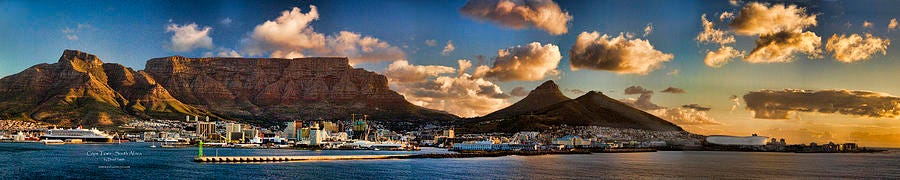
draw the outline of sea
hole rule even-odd
[[[678,151],[667,151],[640,153],[605,153],[566,155],[517,156],[471,158],[354,160],[281,162],[273,163],[198,163],[191,160],[198,155],[198,147],[180,148],[153,148],[150,143],[133,142],[118,144],[82,144],[48,145],[36,143],[0,143],[0,179],[900,179],[900,150],[894,149],[879,153],[818,154],[747,152]],[[420,151],[325,150],[321,151],[274,149],[245,149],[204,147],[204,156],[271,155],[354,155],[377,154],[444,153],[452,153],[440,148],[424,148]]]

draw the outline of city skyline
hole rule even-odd
[[[481,116],[512,104],[546,80],[555,80],[568,98],[574,98],[588,91],[598,91],[673,122],[692,132],[708,135],[716,134],[745,135],[756,133],[800,143],[818,141],[857,142],[871,146],[900,146],[900,108],[900,83],[889,80],[900,75],[892,69],[898,67],[896,47],[889,45],[898,35],[896,1],[853,2],[837,1],[758,2],[752,1],[624,2],[591,1],[587,2],[522,1],[502,1],[498,3],[393,1],[389,2],[346,1],[254,2],[237,1],[206,3],[83,1],[3,1],[0,19],[0,36],[10,42],[0,45],[0,76],[13,75],[35,64],[56,62],[63,49],[75,49],[95,54],[105,61],[142,70],[147,59],[177,55],[189,57],[225,56],[290,58],[308,56],[348,56],[353,66],[386,75],[390,80],[390,87],[414,104],[466,117]]]

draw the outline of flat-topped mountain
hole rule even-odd
[[[554,82],[548,81],[541,85],[520,101],[506,108],[502,109],[483,117],[473,118],[463,124],[461,130],[471,132],[502,132],[535,131],[543,130],[553,126],[561,125],[578,126],[598,126],[665,131],[681,131],[682,128],[672,123],[611,98],[599,92],[591,91],[575,99],[570,99],[562,95]]]
[[[448,122],[459,118],[445,112],[423,108],[407,102],[402,96],[388,88],[386,77],[373,72],[351,67],[347,58],[305,58],[287,59],[265,58],[187,58],[179,56],[152,59],[148,61],[145,70],[139,71],[114,63],[104,63],[94,55],[74,50],[66,50],[57,63],[36,65],[16,74],[0,79],[0,119],[14,119],[37,121],[66,126],[87,125],[111,126],[121,124],[133,119],[180,119],[187,115],[208,115],[216,119],[230,119],[267,125],[274,125],[281,121],[301,119],[346,119],[353,113],[370,115],[370,119],[398,122],[402,125],[424,122]]]

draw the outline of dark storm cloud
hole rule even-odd
[[[755,113],[755,118],[766,119],[789,119],[789,112],[795,111],[804,112],[833,113],[837,113],[849,115],[883,118],[894,118],[900,116],[900,97],[893,96],[883,93],[867,91],[853,90],[823,90],[819,91],[807,90],[798,90],[788,89],[779,91],[771,90],[764,90],[751,92],[743,96],[746,103],[747,108]]]

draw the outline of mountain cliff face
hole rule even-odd
[[[255,58],[187,58],[176,56],[148,60],[145,71],[137,71],[115,63],[104,63],[94,55],[74,50],[66,50],[57,63],[36,65],[16,74],[0,79],[0,119],[15,119],[43,122],[65,126],[87,125],[92,126],[115,126],[134,119],[180,119],[187,115],[208,115],[216,119],[230,119],[265,125],[275,125],[284,120],[307,119],[346,119],[353,113],[370,115],[370,119],[397,122],[394,126],[413,126],[420,122],[449,122],[458,118],[447,113],[415,106],[406,101],[401,95],[389,89],[385,76],[349,66],[348,58],[309,58],[287,59]]]
[[[559,92],[558,88],[551,80],[541,85],[520,101],[506,108],[502,109],[483,117],[470,119],[463,126],[462,130],[470,132],[502,132],[535,131],[543,130],[553,126],[561,125],[578,126],[600,126],[622,128],[628,128],[663,131],[682,131],[682,128],[672,123],[611,98],[601,93],[592,91],[575,99],[570,99],[564,96]]]
[[[366,70],[351,68],[348,58],[308,58],[286,59],[260,58],[188,58],[175,56],[148,60],[145,71],[156,80],[176,98],[187,104],[201,108],[223,116],[241,119],[267,119],[274,120],[309,119],[313,118],[332,119],[348,118],[352,113],[369,114],[370,118],[389,121],[394,120],[412,122],[419,122],[457,119],[453,115],[416,106],[406,101],[403,96],[389,89],[386,77]]]
[[[190,108],[185,107],[170,96],[166,97],[167,93],[164,89],[154,89],[152,80],[136,78],[135,74],[140,74],[118,64],[104,63],[94,55],[74,50],[66,50],[57,62],[53,64],[39,64],[29,68],[17,74],[0,79],[0,119],[20,119],[34,121],[39,121],[66,126],[85,125],[98,125],[102,126],[120,124],[128,120],[143,117],[149,114],[168,116],[172,113],[194,114]],[[154,101],[140,96],[153,96]],[[173,104],[167,107],[160,104]],[[145,108],[154,106],[158,108]]]

